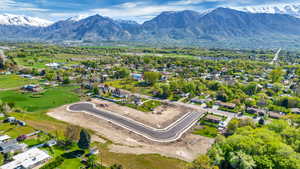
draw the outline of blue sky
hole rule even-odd
[[[111,17],[115,19],[129,19],[141,22],[154,17],[161,12],[164,11],[192,10],[201,11],[208,9],[222,6],[223,7],[233,7],[254,6],[276,4],[295,3],[299,3],[299,0],[0,0],[0,13],[7,13],[38,17],[49,20],[55,21],[79,15],[84,16],[98,14]]]

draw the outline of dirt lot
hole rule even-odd
[[[188,132],[179,140],[175,142],[171,143],[158,143],[150,141],[142,137],[131,132],[106,121],[91,115],[84,113],[80,112],[76,113],[72,112],[68,112],[66,109],[67,105],[59,108],[51,110],[48,115],[57,119],[86,128],[90,129],[95,131],[95,135],[92,140],[100,142],[105,142],[104,140],[96,136],[97,135],[108,139],[114,143],[110,145],[110,151],[118,153],[147,154],[151,154],[155,153],[170,157],[175,157],[187,161],[191,161],[197,157],[197,155],[205,153],[210,147],[214,140],[204,137],[193,135]],[[172,122],[176,117],[181,115],[181,112],[174,107],[169,108],[160,115],[149,113],[145,113],[137,111],[132,111],[132,109],[126,107],[122,107],[109,102],[104,101],[94,100],[93,102],[97,104],[110,104],[106,109],[110,110],[116,107],[119,112],[123,112],[122,114],[130,117],[141,122],[145,122],[154,126],[159,126],[161,127],[167,124]],[[153,122],[157,121],[152,119],[157,119],[158,125]],[[113,109],[115,113],[117,109]],[[174,110],[178,111],[173,112]]]
[[[143,123],[156,128],[164,128],[168,126],[177,119],[182,116],[186,113],[192,111],[191,109],[185,108],[181,106],[180,107],[175,105],[167,104],[163,104],[163,105],[156,108],[155,108],[153,112],[146,113],[141,111],[124,106],[121,106],[115,103],[114,103],[107,101],[96,99],[95,99],[91,101],[96,104],[98,108],[118,113],[124,116],[126,116]],[[106,105],[104,106],[99,106],[101,105]]]

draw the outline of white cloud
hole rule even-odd
[[[203,3],[208,2],[223,2],[227,0],[179,0],[181,1],[174,2],[171,4],[178,5],[191,5]]]
[[[24,12],[28,11],[33,12],[43,12],[48,11],[50,10],[46,9],[39,8],[32,4],[31,3],[17,2],[14,0],[1,0],[0,3],[0,10],[5,11],[15,11],[22,12],[20,11]]]
[[[269,3],[268,5],[276,3],[285,2],[300,1],[298,0],[233,0],[180,0],[174,1],[167,3],[160,4],[155,1],[143,0],[135,2],[131,2],[123,3],[118,5],[106,7],[99,7],[95,6],[95,9],[90,10],[86,9],[87,10],[81,12],[71,11],[64,11],[52,9],[39,8],[35,3],[24,2],[20,2],[16,0],[0,0],[0,13],[11,13],[18,14],[27,15],[49,19],[55,21],[72,17],[80,15],[87,16],[98,14],[116,19],[127,19],[134,20],[141,23],[142,22],[150,19],[156,16],[160,13],[164,11],[196,10],[197,11],[206,10],[205,4],[209,2],[216,2],[214,8],[219,6],[237,8],[251,5],[251,6]],[[79,6],[83,3],[67,2],[61,0],[61,3],[57,3],[57,1],[43,0],[35,0],[39,4],[43,4],[43,7],[50,3],[52,7],[53,6],[63,6],[62,3],[65,6]]]
[[[136,3],[126,3],[118,5],[108,8],[100,8],[91,10],[90,13],[96,14],[97,12],[98,14],[118,19],[128,19],[135,20],[140,23],[144,21],[152,18],[164,11],[169,11],[190,10],[195,10],[199,9],[194,6],[190,5],[178,5],[170,3],[169,4],[161,5],[157,5],[144,2],[138,2]]]

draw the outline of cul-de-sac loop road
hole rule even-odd
[[[87,102],[82,103],[76,103],[68,107],[68,111],[75,112],[84,112],[95,116],[101,118],[114,124],[122,127],[126,129],[142,136],[153,141],[160,142],[170,142],[178,140],[181,136],[197,122],[204,114],[204,112],[191,112],[186,114],[173,123],[167,127],[163,129],[157,129],[128,118],[112,112],[105,111],[99,110],[101,109],[96,108],[95,104]]]

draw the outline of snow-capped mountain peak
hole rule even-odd
[[[76,15],[78,16],[74,16],[67,19],[67,21],[71,21],[76,22],[86,18],[90,16],[86,15]]]
[[[300,18],[300,4],[279,4],[275,5],[259,6],[257,6],[241,7],[235,8],[233,9],[241,10],[246,12],[255,13],[263,13],[280,14],[287,14],[296,17]]]
[[[0,14],[0,25],[8,25],[25,26],[43,27],[45,27],[51,25],[53,22],[38,18],[34,17],[29,17],[20,15],[6,14]]]

